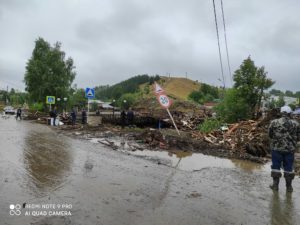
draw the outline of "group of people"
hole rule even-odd
[[[87,124],[87,113],[84,107],[81,111],[81,120],[82,124]],[[76,123],[77,114],[75,109],[73,108],[71,112],[72,125],[74,126]]]
[[[128,122],[128,126],[131,128],[134,127],[134,113],[132,109],[130,107],[128,111],[126,114],[125,110],[122,110],[121,115],[121,124],[122,128],[124,128],[126,124],[126,120]]]
[[[52,124],[50,125],[56,126],[56,119],[58,115],[57,109],[55,106],[54,109],[50,111],[50,116],[52,119]],[[75,108],[73,108],[70,114],[71,120],[72,125],[74,126],[76,123],[77,116],[77,112],[76,112]],[[87,124],[87,113],[84,107],[81,111],[81,118],[82,124]],[[64,114],[64,117],[69,118],[67,117],[69,116]]]

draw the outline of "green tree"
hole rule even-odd
[[[193,91],[189,94],[188,99],[189,99],[197,103],[201,103],[203,98],[203,96],[202,92],[198,91]]]
[[[242,98],[240,93],[238,89],[233,88],[226,91],[223,101],[215,107],[215,109],[219,117],[226,122],[231,123],[241,120],[245,120],[250,118],[250,107],[248,103],[247,104],[246,99]]]
[[[284,96],[285,95],[280,95],[277,101],[276,102],[276,107],[281,107],[285,105]]]
[[[47,42],[42,38],[38,38],[35,42],[35,47],[32,53],[31,57],[27,63],[25,75],[24,79],[26,87],[26,90],[29,94],[32,101],[37,102],[45,102],[46,95],[53,95],[57,97],[65,97],[70,95],[71,85],[74,79],[76,74],[74,70],[73,59],[71,58],[65,59],[65,53],[61,49],[61,43],[56,42],[53,47]]]
[[[290,108],[294,111],[296,109],[296,105],[294,104],[289,104]]]
[[[293,92],[289,90],[286,90],[285,95],[286,96],[290,97],[294,97],[295,96]]]
[[[123,109],[127,109],[131,107],[136,101],[136,97],[135,95],[130,93],[125,93],[127,94],[123,94],[119,99],[118,98],[117,105]]]
[[[193,101],[202,104],[206,102],[213,101],[219,98],[219,92],[218,88],[204,83],[202,83],[200,89],[197,91],[193,91],[189,94],[188,98]]]
[[[283,95],[283,92],[279,90],[275,89],[273,89],[269,92],[271,95],[280,96],[282,93]]]
[[[234,76],[234,88],[239,89],[238,93],[243,100],[247,103],[250,109],[251,114],[254,115],[255,111],[259,109],[264,90],[265,90],[272,86],[275,82],[268,78],[267,77],[267,72],[265,72],[264,67],[257,68],[254,63],[249,56],[248,58],[244,60],[239,69],[235,71]]]
[[[73,92],[73,93],[70,97],[68,101],[68,106],[70,107],[75,106],[79,106],[81,108],[85,107],[87,104],[87,98],[85,96],[85,90],[83,89],[78,89]]]
[[[269,110],[270,109],[272,109],[276,108],[276,101],[273,99],[272,98],[268,105]]]
[[[219,98],[218,88],[216,87],[214,87],[210,85],[204,83],[202,84],[201,85],[200,91],[203,93],[204,97],[205,95],[209,95],[216,99]]]
[[[256,106],[257,113],[260,109],[263,96],[265,98],[266,98],[268,94],[263,91],[271,87],[275,82],[268,78],[267,77],[267,71],[266,73],[264,67],[261,67],[257,69],[257,76],[256,80],[257,84],[256,83],[258,92],[258,98]]]

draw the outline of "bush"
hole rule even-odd
[[[222,123],[223,122],[217,119],[211,118],[208,119],[206,119],[203,123],[199,125],[199,130],[204,133],[208,133],[221,127]]]
[[[189,99],[197,103],[200,103],[203,97],[203,96],[202,92],[197,91],[193,91],[189,94],[188,99]]]
[[[228,91],[227,89],[223,102],[216,106],[215,109],[218,115],[224,121],[228,123],[232,123],[236,122],[240,120],[245,120],[250,118],[251,116],[251,111],[249,106],[245,100],[245,99],[240,96],[239,94],[239,90],[237,89],[229,89]]]
[[[43,111],[44,109],[44,104],[42,103],[34,103],[34,104],[30,106],[30,110],[39,111]]]

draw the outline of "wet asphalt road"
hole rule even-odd
[[[192,171],[177,169],[163,165],[158,165],[153,161],[105,148],[103,145],[75,139],[59,134],[55,130],[47,126],[24,121],[15,121],[12,117],[8,119],[0,118],[0,224],[19,225],[33,224],[38,225],[46,224],[119,225],[146,225],[150,224],[161,225],[179,225],[214,224],[218,225],[237,224],[300,224],[300,184],[298,176],[294,182],[294,193],[286,196],[283,180],[278,194],[272,192],[268,187],[270,180],[269,170],[245,167],[242,162],[234,162],[235,167],[213,166],[207,166],[197,171]],[[65,211],[73,214],[62,216],[49,216],[50,211]],[[21,215],[15,215],[17,208],[10,209],[11,205],[17,206],[19,203],[22,207],[20,211]],[[55,209],[40,209],[48,204],[55,204]],[[44,212],[48,215],[37,215]]]

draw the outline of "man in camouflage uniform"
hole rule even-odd
[[[293,170],[294,157],[294,153],[297,147],[297,144],[300,140],[300,127],[299,123],[295,121],[290,118],[290,114],[292,111],[289,106],[285,106],[281,108],[281,118],[272,121],[269,127],[269,136],[271,140],[272,160],[271,172],[271,176],[273,179],[273,184],[269,187],[277,192],[278,189],[279,181],[282,174],[280,169],[283,166],[286,183],[287,192],[293,192],[292,184],[295,174]]]

